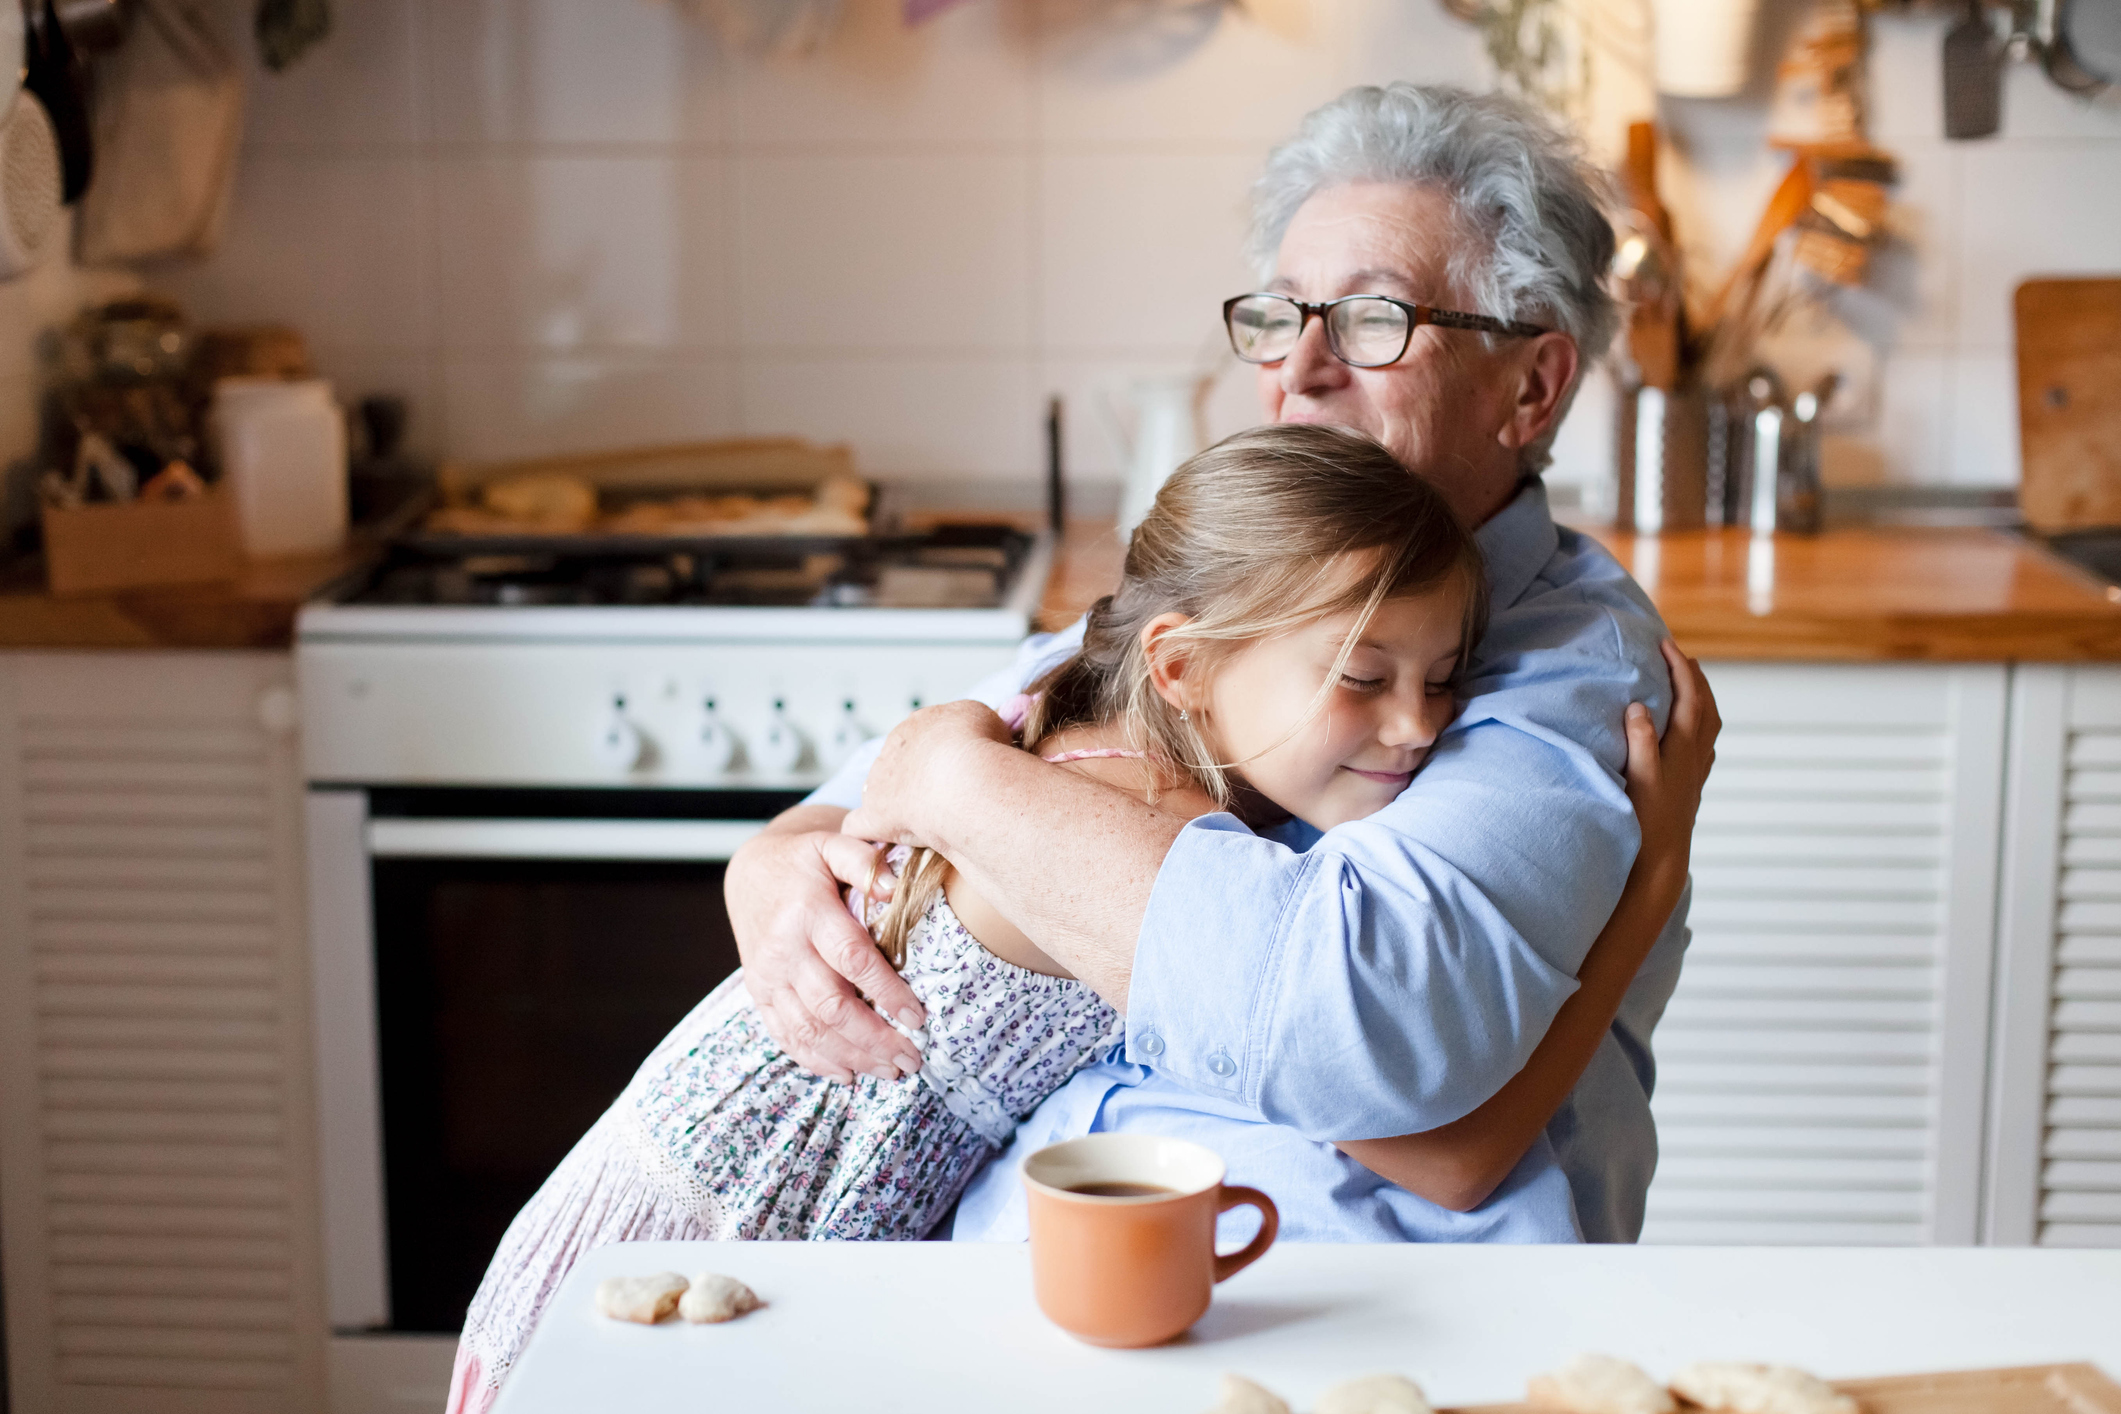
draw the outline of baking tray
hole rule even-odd
[[[882,551],[891,548],[894,538],[886,532],[898,522],[888,494],[867,478],[858,478],[869,491],[868,523],[861,532],[800,532],[784,534],[717,534],[681,531],[665,534],[619,533],[591,530],[563,532],[464,532],[428,530],[417,523],[392,538],[392,544],[416,554],[441,559],[475,556],[530,556],[550,558],[642,558],[682,554],[700,556],[803,555]],[[598,487],[600,504],[609,509],[623,508],[629,501],[689,494],[788,494],[789,487],[718,486],[697,488],[657,487]]]
[[[1834,1381],[1833,1388],[1857,1400],[1864,1414],[2121,1414],[2121,1388],[2093,1364],[2081,1363],[1991,1369]],[[1553,1410],[1522,1403],[1462,1406],[1438,1414],[1556,1414]]]

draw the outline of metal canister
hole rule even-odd
[[[1691,384],[1670,391],[1646,386],[1621,388],[1617,404],[1615,456],[1616,525],[1643,535],[1702,528],[1707,522],[1709,443],[1709,397],[1705,389]]]
[[[1738,426],[1749,435],[1732,438],[1733,464],[1745,524],[1757,535],[1818,533],[1823,517],[1818,414],[1837,382],[1831,376],[1816,389],[1788,398],[1782,381],[1763,367],[1747,375],[1738,405],[1742,416]]]

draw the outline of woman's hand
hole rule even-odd
[[[1629,749],[1623,777],[1641,829],[1641,852],[1638,859],[1683,881],[1690,861],[1690,843],[1703,787],[1713,764],[1721,720],[1713,695],[1698,662],[1683,653],[1669,637],[1660,645],[1672,676],[1673,702],[1662,742],[1658,741],[1650,711],[1640,703],[1627,707],[1624,724]]]
[[[948,817],[956,791],[954,769],[967,752],[995,746],[1013,747],[1012,731],[993,710],[976,701],[964,700],[935,705],[913,713],[890,732],[865,782],[861,807],[849,814],[842,826],[845,832],[869,840],[931,848],[948,855],[947,843],[939,837],[940,823]]]
[[[769,1034],[801,1067],[842,1083],[858,1072],[891,1081],[921,1066],[919,1052],[871,1009],[870,1003],[913,1029],[925,1020],[917,998],[846,907],[841,891],[871,882],[878,848],[838,831],[843,812],[828,806],[798,805],[737,851],[725,872],[725,901],[744,968],[744,980]],[[877,871],[872,896],[886,897],[894,882],[888,871]]]

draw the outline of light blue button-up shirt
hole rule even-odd
[[[1493,615],[1469,673],[1468,701],[1408,790],[1380,812],[1321,834],[1298,822],[1256,835],[1225,814],[1202,816],[1183,829],[1160,869],[1136,948],[1124,1043],[1047,1099],[964,1197],[955,1237],[1018,1241],[1028,1234],[1016,1162],[1041,1145],[1091,1132],[1128,1129],[1192,1138],[1224,1156],[1233,1182],[1260,1187],[1277,1200],[1285,1239],[1304,1241],[1633,1241],[1656,1160],[1650,1035],[1674,988],[1689,935],[1683,900],[1627,995],[1619,1017],[1569,1099],[1501,1188],[1474,1213],[1449,1212],[1377,1177],[1328,1142],[1424,1131],[1468,1114],[1520,1069],[1576,983],[1575,974],[1620,895],[1640,838],[1621,780],[1626,704],[1646,701],[1662,726],[1670,685],[1658,648],[1664,626],[1645,595],[1597,542],[1555,525],[1536,481],[1478,531],[1492,590]],[[1081,629],[1030,640],[1014,666],[973,693],[995,706],[1077,645]],[[875,748],[860,754],[811,799],[854,807]],[[1242,1237],[1255,1219],[1241,1209],[1227,1220],[1225,1237]]]

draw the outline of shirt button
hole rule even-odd
[[[1137,1038],[1135,1048],[1139,1053],[1152,1059],[1159,1057],[1164,1053],[1165,1043],[1159,1035],[1153,1031],[1144,1033]]]
[[[1226,1079],[1235,1074],[1237,1067],[1234,1061],[1226,1052],[1218,1051],[1211,1056],[1208,1062],[1208,1070],[1217,1077]]]

